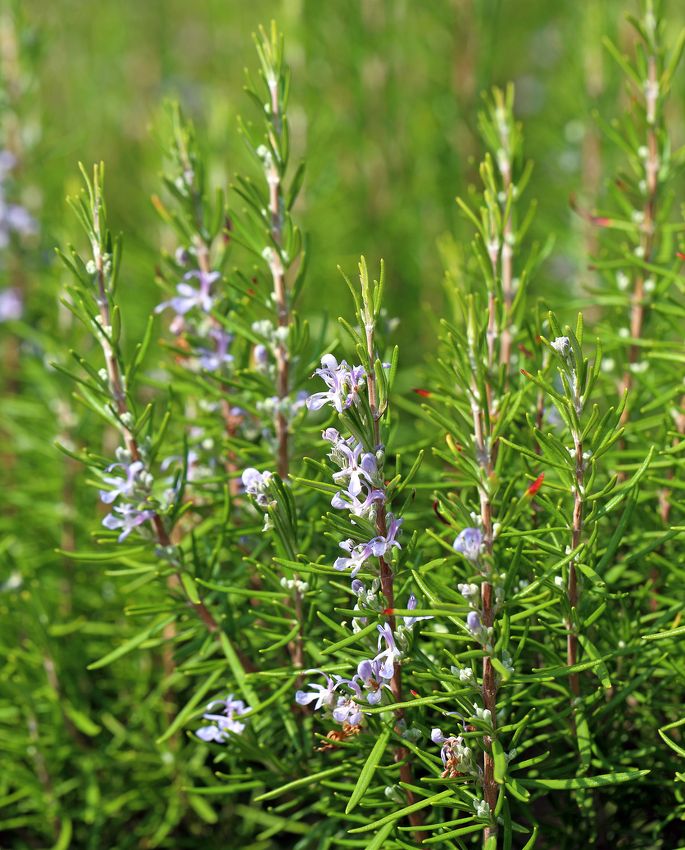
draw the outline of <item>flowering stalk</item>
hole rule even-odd
[[[537,247],[531,250],[525,262],[520,263],[520,249],[534,216],[534,203],[522,216],[519,210],[521,199],[532,173],[532,162],[523,160],[523,137],[520,124],[514,118],[514,87],[510,84],[505,91],[494,88],[485,110],[479,112],[479,128],[488,151],[480,167],[480,175],[483,186],[481,209],[474,210],[464,199],[457,198],[459,206],[476,228],[477,238],[473,246],[480,270],[488,290],[487,312],[488,316],[487,339],[488,367],[493,376],[500,364],[508,375],[512,365],[512,346],[518,323],[523,317],[522,310],[527,283],[542,254]],[[493,404],[491,387],[489,403]]]
[[[573,444],[572,454],[573,462],[573,504],[571,534],[571,551],[578,552],[582,543],[585,488],[585,462],[581,424],[585,401],[582,370],[587,371],[587,361],[580,363],[576,355],[580,348],[579,336],[582,341],[582,326],[580,316],[576,336],[567,328],[568,336],[559,335],[549,344],[561,361],[560,375],[568,403],[567,408],[570,415]],[[569,615],[566,621],[567,637],[567,666],[574,667],[578,660],[578,637],[576,623],[576,614],[579,602],[578,576],[575,557],[568,564],[567,595]],[[573,672],[569,678],[571,693],[576,699],[580,694],[579,673]]]
[[[143,509],[125,501],[104,520],[107,528],[121,530],[120,542],[136,528],[148,522],[152,525],[157,543],[162,553],[170,553],[173,549],[170,537],[160,513],[147,498],[146,463],[135,432],[140,426],[129,406],[128,391],[118,347],[121,323],[118,307],[112,304],[119,269],[121,242],[113,240],[107,226],[106,209],[103,194],[103,165],[94,167],[92,182],[82,168],[88,198],[69,199],[85,230],[91,245],[92,259],[85,264],[73,248],[69,257],[59,252],[63,260],[75,275],[76,285],[72,287],[70,309],[93,328],[104,356],[105,369],[103,374],[88,370],[96,384],[85,384],[88,399],[101,399],[103,415],[114,422],[126,446],[121,460],[125,473],[125,478],[104,479],[114,490],[103,491],[103,502],[112,504],[119,495],[136,497],[141,491],[145,500]],[[190,606],[209,631],[213,633],[220,631],[217,622],[196,591],[191,592],[177,563],[174,572]],[[85,369],[85,361],[77,358]]]
[[[275,248],[270,256],[269,265],[273,281],[273,291],[277,314],[278,327],[287,330],[290,324],[290,316],[284,266],[281,256],[284,248],[283,231],[284,196],[281,170],[279,164],[283,157],[284,134],[285,80],[282,68],[282,42],[273,28],[270,41],[263,32],[261,41],[257,41],[257,47],[263,64],[270,97],[268,143],[273,153],[265,164],[266,176],[269,192],[270,232]],[[289,473],[289,424],[280,405],[276,417],[276,430],[278,447],[277,464],[279,474],[285,481]],[[289,396],[289,356],[285,340],[280,338],[276,345],[277,387],[278,398],[281,405]]]
[[[383,367],[376,350],[375,336],[376,324],[381,309],[384,278],[384,268],[382,264],[380,282],[374,285],[374,291],[371,290],[366,262],[363,257],[359,266],[361,290],[361,307],[357,301],[358,318],[365,331],[368,398],[373,430],[373,450],[377,455],[383,453],[385,449],[381,436],[381,420],[387,410],[387,391]],[[394,575],[384,553],[379,555],[379,563],[381,587],[389,612],[395,609]],[[412,766],[407,759],[409,754],[406,748],[400,747],[395,750],[395,760],[400,763],[400,780],[409,785],[413,784]],[[376,528],[379,538],[388,539],[387,497],[380,500],[376,514]],[[401,663],[394,665],[390,686],[395,702],[402,702]],[[419,842],[424,834],[419,831],[423,821],[421,814],[417,812],[410,815],[410,823],[417,828],[416,837]],[[397,723],[396,730],[400,732],[404,714],[402,708],[394,711]],[[391,634],[396,632],[396,622],[394,613],[388,613],[388,622]],[[414,792],[407,788],[407,804],[412,805],[415,801]],[[384,475],[380,469],[380,479]]]
[[[494,556],[495,526],[493,491],[498,450],[498,431],[503,425],[502,405],[506,406],[513,355],[512,348],[517,328],[516,323],[525,307],[526,284],[541,254],[537,249],[532,250],[515,278],[515,265],[520,247],[534,213],[533,205],[519,223],[516,207],[532,172],[531,163],[522,165],[522,132],[513,115],[514,91],[510,85],[505,92],[495,89],[486,109],[479,117],[481,133],[489,150],[480,168],[483,191],[481,208],[474,211],[465,201],[458,199],[459,206],[477,229],[473,249],[487,290],[486,325],[482,336],[479,319],[480,302],[474,294],[461,300],[466,331],[459,341],[453,342],[457,359],[462,362],[471,425],[469,438],[479,503],[478,528],[466,529],[476,539],[474,559],[483,578],[479,590],[480,608],[470,612],[472,635],[481,641],[483,648],[481,691],[488,724],[483,736],[482,788],[483,794],[482,812],[487,822],[483,834],[484,842],[490,846],[497,842],[497,827],[494,815],[499,792],[495,774],[494,750],[496,745],[498,678],[493,660],[493,640],[496,610],[495,588],[497,581]],[[457,538],[455,549],[462,551],[463,538]],[[482,292],[481,280],[474,284]]]
[[[662,4],[653,0],[642,0],[642,15],[629,19],[636,34],[634,58],[626,56],[607,38],[605,44],[628,84],[632,106],[623,119],[603,129],[625,156],[625,166],[611,183],[611,206],[589,218],[600,228],[600,249],[594,264],[604,278],[607,294],[616,307],[607,313],[600,329],[602,339],[610,341],[607,350],[617,356],[606,358],[607,369],[616,373],[621,391],[628,393],[622,421],[625,425],[634,413],[660,414],[658,428],[650,423],[650,440],[663,448],[667,472],[657,477],[660,522],[668,526],[672,496],[668,483],[673,474],[673,456],[666,447],[673,444],[673,424],[679,435],[685,423],[681,393],[669,390],[671,378],[663,349],[668,344],[679,353],[682,334],[673,324],[666,305],[678,297],[679,258],[674,249],[675,236],[683,227],[672,219],[673,198],[678,186],[680,153],[673,146],[667,119],[668,100],[685,44],[684,32],[667,47],[668,28],[661,14]],[[651,559],[650,572],[655,587],[664,569],[658,554]],[[621,459],[620,477],[625,479],[625,456],[642,449],[637,445],[619,443],[617,448],[626,450]],[[649,605],[655,607],[654,596]]]
[[[322,435],[333,447],[330,457],[341,468],[333,477],[335,482],[345,482],[347,486],[332,497],[333,508],[350,511],[350,527],[357,540],[369,527],[374,535],[369,541],[345,540],[339,545],[349,555],[337,558],[333,568],[342,571],[350,570],[353,591],[358,597],[357,609],[367,608],[383,615],[385,622],[379,626],[378,655],[360,662],[356,676],[349,680],[329,677],[325,699],[317,698],[317,707],[330,706],[334,721],[343,722],[344,737],[356,734],[364,721],[364,711],[356,704],[367,690],[367,702],[372,705],[380,703],[384,689],[389,690],[395,703],[403,702],[401,671],[402,661],[412,627],[420,617],[407,616],[399,626],[395,614],[395,574],[391,562],[392,551],[402,548],[398,540],[402,519],[387,511],[391,492],[385,479],[384,468],[386,453],[382,425],[388,411],[388,393],[396,360],[397,350],[393,354],[393,364],[383,364],[378,356],[376,330],[381,308],[384,282],[383,267],[379,282],[370,283],[365,258],[359,264],[360,292],[348,281],[355,302],[358,330],[341,320],[351,336],[362,364],[352,367],[329,354],[322,358],[322,368],[316,371],[329,388],[308,397],[307,406],[316,411],[326,404],[333,405],[350,436],[345,438],[334,428],[327,428]],[[412,787],[413,775],[407,747],[399,746],[393,751],[407,803],[412,806],[416,801]],[[370,589],[354,576],[362,569],[367,569],[374,558],[378,559],[378,573]],[[395,733],[400,737],[406,734],[403,708],[393,709]],[[408,813],[418,841],[422,839],[420,812]],[[335,692],[344,686],[352,691],[354,703],[347,697],[334,697]],[[300,691],[297,701],[305,705],[315,697]],[[356,630],[368,620],[360,617],[354,620]],[[416,608],[416,599],[411,596],[406,608]],[[383,598],[382,606],[376,599],[379,588]]]
[[[476,459],[481,471],[479,487],[480,513],[482,536],[484,581],[481,586],[482,618],[483,635],[493,628],[495,613],[492,582],[494,533],[491,494],[491,483],[493,479],[495,445],[490,427],[493,412],[491,408],[493,401],[492,391],[482,394],[476,382],[477,367],[470,388],[474,448]],[[486,735],[483,740],[483,798],[490,812],[494,814],[498,793],[494,772],[494,759],[492,749],[493,735]],[[497,682],[491,656],[486,650],[483,658],[482,675],[482,690],[484,707],[490,716],[493,734],[496,729],[497,703]],[[469,307],[468,328],[469,360],[476,366],[478,356],[474,301],[470,300]],[[496,834],[496,825],[489,825],[484,831],[484,842]],[[490,331],[488,322],[488,341]]]
[[[253,323],[251,332],[262,338],[253,351],[256,369],[273,381],[274,395],[262,405],[265,413],[271,413],[275,433],[274,448],[277,474],[283,482],[288,482],[291,474],[293,420],[304,407],[303,393],[293,397],[301,369],[302,329],[292,309],[305,271],[303,240],[290,212],[302,186],[303,165],[289,176],[290,134],[287,112],[289,85],[289,70],[284,60],[283,38],[273,22],[269,32],[261,28],[254,41],[260,63],[260,79],[256,85],[248,76],[247,92],[258,105],[264,123],[260,132],[242,120],[239,127],[264,180],[260,185],[245,177],[239,177],[235,189],[248,206],[236,219],[235,238],[260,258],[268,270],[273,295],[263,301],[269,317]],[[292,662],[297,669],[304,668],[304,613],[303,584],[296,574],[286,585],[291,589],[294,615],[301,628],[289,645]],[[250,286],[248,295],[255,294]]]
[[[621,423],[625,400],[615,408],[609,408],[601,417],[597,404],[588,413],[588,404],[601,369],[601,354],[597,353],[593,364],[583,354],[583,319],[579,313],[575,331],[568,326],[562,330],[555,316],[550,312],[548,322],[554,337],[551,341],[542,340],[552,356],[561,386],[560,392],[539,372],[537,377],[528,375],[552,400],[572,440],[572,447],[567,447],[555,436],[536,429],[536,437],[542,448],[564,459],[563,474],[565,482],[574,498],[569,522],[570,546],[566,551],[570,555],[564,584],[566,593],[566,663],[570,668],[579,663],[579,645],[586,647],[593,658],[596,654],[588,635],[578,632],[582,621],[582,602],[579,578],[579,565],[587,566],[590,558],[587,550],[597,533],[597,505],[599,499],[615,491],[618,475],[598,485],[598,460],[623,434]],[[581,691],[579,673],[574,670],[569,677],[573,718],[580,707]],[[624,494],[629,493],[646,469],[646,463],[635,479],[623,485]],[[612,500],[614,506],[621,500],[616,498]]]
[[[642,338],[646,307],[645,297],[654,289],[654,281],[645,273],[645,269],[654,262],[659,236],[657,225],[658,212],[657,205],[667,171],[663,166],[667,163],[670,143],[664,127],[663,112],[665,100],[664,85],[668,86],[668,80],[663,78],[663,48],[660,42],[661,27],[655,13],[653,0],[645,0],[642,24],[646,63],[646,74],[638,89],[643,100],[645,127],[645,146],[637,151],[643,165],[643,174],[638,178],[643,197],[642,207],[634,211],[633,218],[637,226],[637,244],[634,250],[635,256],[642,261],[635,270],[630,301],[630,332],[631,344],[628,351],[628,363],[624,371],[621,386],[622,392],[628,392],[632,385],[632,370],[640,359]],[[630,408],[626,405],[623,416],[625,421],[628,417]]]
[[[233,337],[224,326],[221,317],[231,305],[226,297],[223,270],[227,260],[231,241],[224,192],[219,189],[213,198],[206,175],[207,167],[198,150],[193,125],[184,119],[177,103],[170,106],[171,142],[169,152],[170,170],[162,177],[172,203],[167,205],[157,196],[153,196],[153,204],[163,220],[172,227],[180,244],[172,256],[164,255],[158,273],[160,280],[175,282],[176,296],[158,305],[157,312],[170,308],[175,314],[170,326],[186,356],[182,358],[187,367],[218,379],[220,391],[219,404],[228,441],[235,436],[241,420],[240,412],[231,407],[229,395],[230,389],[226,382],[233,369],[234,357],[231,349]],[[237,470],[233,451],[229,448],[226,466],[230,476],[233,495],[237,494],[235,474]]]

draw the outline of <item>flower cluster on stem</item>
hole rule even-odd
[[[387,408],[387,367],[378,358],[375,336],[376,323],[379,315],[383,280],[371,287],[364,258],[359,264],[361,296],[350,286],[355,301],[360,332],[353,332],[363,363],[351,366],[344,360],[340,362],[331,354],[324,355],[317,373],[328,389],[311,395],[307,403],[310,410],[317,410],[327,404],[335,410],[346,433],[327,427],[322,436],[331,446],[329,457],[339,469],[333,476],[334,483],[344,486],[333,497],[330,504],[337,510],[348,512],[351,527],[360,530],[358,534],[342,541],[340,545],[346,554],[336,559],[334,569],[348,571],[353,579],[353,590],[358,597],[357,609],[378,610],[376,593],[379,588],[384,599],[383,613],[386,619],[378,628],[377,655],[361,662],[353,679],[331,681],[330,694],[344,687],[348,694],[338,698],[331,712],[333,719],[356,727],[362,722],[363,712],[357,704],[363,700],[372,705],[380,703],[384,689],[391,694],[394,702],[402,702],[401,670],[403,653],[408,645],[408,633],[418,618],[408,617],[399,628],[394,615],[395,599],[393,552],[402,548],[398,538],[403,521],[389,510],[389,496],[384,473],[386,451],[381,430],[381,422]],[[398,747],[395,752],[402,782],[412,784],[412,771],[406,748]],[[370,593],[356,575],[362,570],[376,572]],[[395,709],[396,732],[403,734],[404,718],[402,709]],[[420,832],[421,816],[413,812],[409,822]],[[407,789],[407,802],[414,803],[413,791]],[[417,601],[411,596],[408,605],[413,608]]]

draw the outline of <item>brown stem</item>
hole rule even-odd
[[[375,358],[374,327],[372,321],[366,323],[366,339],[370,365],[367,381],[369,404],[373,420],[374,450],[381,448],[380,421],[382,413],[378,408],[378,398],[374,367]],[[381,587],[386,603],[388,623],[394,635],[396,626],[394,612],[394,576],[391,568],[384,557],[379,557]],[[394,750],[394,761],[400,764],[400,778],[403,783],[409,785],[413,784],[413,771],[408,760],[409,754],[407,748],[399,746]],[[401,664],[395,663],[390,688],[396,703],[402,702]],[[385,537],[387,533],[387,514],[385,502],[379,505],[376,516],[376,529],[379,536]],[[409,815],[409,822],[415,829],[414,838],[420,844],[427,835],[422,831],[423,815],[418,811]],[[397,708],[394,712],[395,722],[395,731],[401,736],[404,710]],[[417,800],[411,788],[405,788],[407,805],[413,805]]]
[[[680,398],[680,410],[676,417],[675,425],[676,425],[677,436],[673,438],[672,445],[675,448],[680,442],[682,437],[685,433],[685,394]],[[660,514],[663,524],[667,525],[669,521],[671,507],[670,496],[671,492],[669,488],[663,488],[660,494]],[[671,468],[668,472],[668,478],[673,478],[673,471]]]
[[[268,172],[270,227],[271,236],[276,247],[271,253],[269,264],[273,282],[274,299],[276,304],[278,329],[289,329],[290,317],[285,271],[280,253],[283,242],[283,189],[281,177],[277,163],[272,159]],[[279,404],[276,416],[277,470],[283,482],[289,478],[289,423],[282,404],[288,399],[290,387],[290,360],[286,341],[279,339],[275,348],[277,378],[276,387]],[[299,626],[298,634],[288,647],[295,669],[304,669],[304,619],[302,594],[297,586],[293,590],[295,615]],[[276,143],[282,132],[283,124],[278,93],[278,82],[274,79],[268,81],[271,100],[271,146],[274,152],[280,149]]]
[[[572,549],[575,550],[581,543],[583,523],[583,503],[582,490],[584,478],[584,469],[583,446],[580,438],[578,434],[574,437],[575,455],[575,491],[572,530]],[[566,624],[567,632],[567,665],[572,666],[577,663],[578,655],[578,638],[571,614]],[[576,566],[574,558],[569,565],[567,595],[568,602],[571,609],[577,608],[579,598]],[[580,683],[578,673],[572,673],[569,680],[572,694],[574,699],[580,695]]]
[[[106,284],[104,261],[98,242],[94,240],[92,246],[97,275],[98,291],[97,303],[99,308],[101,325],[100,342],[104,354],[110,389],[117,414],[121,423],[121,429],[125,444],[132,462],[139,461],[141,457],[139,447],[135,436],[126,423],[132,419],[128,406],[119,362],[110,342],[111,326],[111,314]],[[202,600],[196,603],[187,598],[187,602],[211,633],[219,633],[219,627],[215,619]],[[150,521],[153,527],[158,544],[165,549],[171,545],[171,541],[160,516],[155,512]],[[94,207],[94,230],[97,235],[100,229],[98,218],[98,203]],[[180,573],[176,570],[175,574],[181,587],[183,586]]]
[[[493,586],[491,580],[494,567],[493,560],[493,548],[494,538],[492,508],[486,482],[490,481],[494,472],[492,448],[488,446],[485,434],[485,418],[479,399],[478,389],[474,382],[471,387],[472,397],[472,412],[474,431],[474,440],[478,461],[486,480],[479,488],[483,542],[485,552],[486,578],[481,587],[482,605],[482,621],[485,628],[490,629],[494,622],[494,611]],[[488,805],[493,819],[498,795],[498,789],[494,774],[494,758],[491,751],[493,736],[485,735],[483,741],[484,746],[483,759],[483,798]],[[493,733],[496,728],[497,700],[497,681],[491,658],[484,645],[485,654],[483,659],[482,676],[483,707],[490,712]],[[483,835],[484,842],[497,833],[497,827],[494,821],[485,829]]]
[[[283,232],[283,222],[282,218],[283,194],[281,178],[277,163],[272,159],[267,176],[269,191],[269,209],[271,221],[271,236],[277,248],[271,255],[270,268],[272,275],[278,323],[278,328],[288,328],[290,320],[284,267],[279,253],[282,246]],[[279,408],[276,421],[278,449],[278,473],[285,480],[289,474],[288,451],[289,436],[287,418]],[[280,402],[288,397],[289,389],[289,357],[285,342],[279,341],[276,347],[277,385],[277,394]],[[270,85],[272,125],[272,133],[276,136],[280,135],[282,125],[277,82],[273,81]],[[274,138],[272,146],[274,150],[278,149]]]
[[[222,385],[221,411],[227,436],[231,438],[235,435],[240,419],[231,413],[231,406],[228,398],[229,390],[228,386]],[[196,250],[199,268],[202,273],[207,275],[212,273],[210,251],[210,247],[199,235],[196,240]],[[229,477],[229,486],[232,497],[239,495],[240,486],[237,474],[239,468],[236,459],[235,452],[229,451],[226,461],[225,467]],[[220,323],[212,317],[212,324],[214,328],[222,329]]]
[[[506,379],[508,379],[511,357],[512,335],[510,325],[510,313],[513,300],[513,247],[511,243],[513,238],[513,225],[511,211],[504,222],[503,236],[500,259],[501,265],[502,286],[505,314],[501,345],[500,360],[506,367]],[[508,158],[502,162],[501,170],[503,182],[504,200],[502,204],[503,210],[507,203],[511,186],[511,165]]]
[[[647,152],[645,164],[646,199],[642,214],[640,241],[641,256],[645,263],[651,263],[654,247],[655,233],[656,206],[658,190],[658,176],[660,165],[656,121],[658,97],[658,76],[657,61],[655,55],[649,55],[648,60],[648,78],[646,88],[645,104],[647,121]],[[630,327],[630,334],[633,341],[630,347],[628,356],[629,364],[623,375],[621,387],[621,395],[632,388],[632,377],[631,366],[640,360],[640,348],[639,341],[642,335],[645,313],[644,295],[645,277],[644,272],[640,271],[636,278],[631,298]],[[625,424],[630,414],[627,403],[621,418],[621,424]]]

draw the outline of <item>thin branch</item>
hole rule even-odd
[[[367,384],[369,403],[373,422],[374,450],[381,449],[380,419],[383,413],[379,409],[374,364],[376,359],[373,318],[368,315],[366,325],[366,341],[370,367],[367,377]],[[388,612],[394,611],[394,576],[391,568],[385,558],[379,557],[381,589],[385,598]],[[397,747],[394,752],[394,761],[399,764],[401,782],[409,785],[413,784],[413,771],[408,759],[409,753],[406,747]],[[395,702],[402,702],[401,664],[395,662],[390,686]],[[379,536],[385,537],[387,533],[387,512],[384,500],[379,506],[376,515],[376,529]],[[421,811],[409,814],[409,822],[415,829],[414,836],[417,842],[422,842],[426,834],[422,832],[423,818]],[[395,729],[401,735],[404,716],[404,709],[395,709],[394,714],[396,722]],[[412,805],[417,801],[412,789],[406,788],[407,805]],[[393,633],[395,632],[396,622],[394,613],[388,615],[388,622]]]

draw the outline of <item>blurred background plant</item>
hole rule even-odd
[[[0,516],[0,745],[11,767],[0,778],[0,845],[15,848],[233,846],[237,799],[221,798],[221,808],[187,789],[215,781],[203,749],[163,737],[170,717],[169,663],[161,647],[126,655],[98,671],[85,666],[138,632],[123,612],[132,591],[139,606],[158,599],[134,574],[127,581],[107,575],[107,568],[130,569],[133,564],[71,560],[62,552],[92,548],[90,532],[99,522],[96,487],[87,488],[79,464],[54,449],[55,440],[70,448],[86,446],[111,460],[116,444],[94,415],[72,402],[70,382],[48,364],[64,360],[61,342],[91,355],[94,343],[58,301],[66,273],[53,259],[53,246],[75,238],[63,198],[78,191],[76,162],[107,161],[109,217],[114,231],[126,232],[126,273],[119,286],[126,331],[122,344],[128,357],[159,300],[159,245],[175,248],[168,226],[155,216],[148,198],[158,192],[169,130],[163,102],[172,96],[195,123],[210,186],[228,186],[238,173],[258,174],[237,131],[239,113],[247,113],[243,67],[254,66],[252,32],[273,17],[285,33],[295,85],[289,109],[292,158],[307,160],[306,179],[295,211],[309,237],[308,280],[298,308],[320,332],[322,309],[332,316],[348,312],[348,290],[334,268],[354,269],[361,249],[373,268],[381,256],[387,263],[387,311],[401,320],[393,336],[404,352],[395,384],[400,392],[421,383],[424,357],[435,350],[433,314],[443,309],[443,276],[476,270],[465,249],[473,230],[453,201],[479,185],[481,91],[515,82],[517,115],[525,121],[526,155],[535,163],[525,195],[539,203],[526,241],[555,247],[535,273],[529,289],[571,320],[570,307],[588,306],[587,321],[598,316],[601,298],[587,296],[589,286],[603,286],[602,269],[587,262],[605,250],[595,224],[571,209],[605,209],[605,182],[622,169],[625,151],[601,133],[592,111],[610,121],[632,106],[622,71],[601,44],[604,34],[629,54],[636,36],[624,18],[634,5],[626,0],[519,4],[511,0],[434,0],[420,4],[383,0],[328,5],[305,0],[239,2],[121,1],[86,10],[81,0],[0,0],[0,144],[3,216],[0,246],[0,366],[3,511]],[[665,706],[672,698],[655,690],[634,695],[645,720],[678,746],[679,730]],[[655,523],[647,547],[653,573],[678,579],[677,550],[667,548],[674,534]],[[640,596],[644,629],[657,635],[678,614],[678,593],[665,581],[661,614],[650,610],[651,591]],[[665,111],[673,149],[685,140],[685,75],[676,75]],[[277,816],[270,827],[241,811],[245,848],[283,847]],[[682,666],[660,639],[650,642],[649,669],[658,683],[669,682]],[[651,494],[668,493],[678,522],[683,516],[672,462],[651,478]],[[667,397],[647,422],[677,448]],[[673,834],[645,815],[643,847],[668,847]],[[685,8],[669,2],[667,41],[674,41],[685,20]],[[683,354],[676,337],[662,358],[677,377]],[[629,476],[640,463],[640,448],[629,443],[621,471]],[[671,233],[670,254],[657,280],[671,281],[677,236]],[[631,587],[637,576],[624,568],[615,575],[617,594]],[[640,404],[660,395],[640,378]],[[679,185],[672,181],[674,217],[683,199]],[[620,357],[607,370],[607,387],[623,367]],[[227,263],[249,268],[239,247]],[[618,312],[626,307],[625,297],[609,303]],[[674,311],[664,326],[673,335]]]

